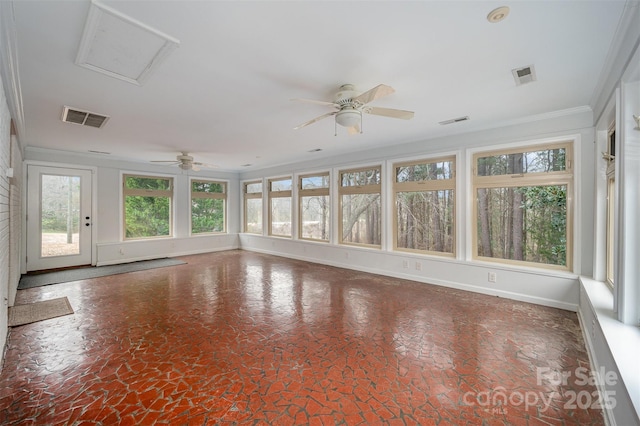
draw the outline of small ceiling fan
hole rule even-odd
[[[368,106],[369,103],[384,96],[390,95],[396,91],[388,85],[381,84],[363,93],[357,92],[352,84],[346,84],[339,87],[339,91],[335,94],[332,102],[296,98],[291,100],[297,101],[308,102],[323,105],[330,106],[336,110],[324,114],[306,122],[294,128],[296,130],[307,126],[330,116],[335,116],[336,130],[337,135],[337,124],[348,128],[349,134],[362,133],[362,114],[364,113],[408,120],[414,117],[414,112],[410,111],[386,108]]]
[[[194,158],[186,152],[181,152],[181,154],[176,156],[176,160],[153,160],[150,162],[157,163],[166,163],[169,165],[177,165],[180,169],[185,170],[190,170],[199,171],[201,167],[208,168],[216,168],[217,166],[200,162],[193,162]]]

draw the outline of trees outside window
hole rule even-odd
[[[394,166],[395,179],[393,188],[396,207],[395,211],[394,246],[395,250],[426,252],[437,254],[454,254],[454,228],[455,157],[448,157],[440,159],[433,159],[396,164]]]
[[[173,179],[165,177],[123,175],[124,214],[124,239],[135,239],[161,237],[167,237],[172,235],[172,213]]]
[[[473,185],[475,198],[475,234],[474,245],[476,257],[515,263],[529,262],[564,269],[571,269],[571,240],[572,220],[570,202],[573,182],[572,161],[572,146],[570,142],[536,147],[519,148],[495,152],[477,153],[473,158]]]
[[[191,234],[214,233],[221,233],[226,231],[226,217],[225,210],[227,189],[227,184],[224,182],[201,180],[191,180]]]
[[[340,242],[346,244],[354,244],[381,247],[381,166],[340,171],[339,193],[340,209],[339,228]]]
[[[243,186],[244,198],[244,232],[247,233],[262,234],[263,230],[262,219],[262,194],[263,190],[262,185],[262,181],[253,181],[251,182],[245,182]]]
[[[330,207],[329,187],[330,183],[329,172],[319,174],[299,176],[299,223],[300,227],[299,232],[300,239],[305,239],[321,241],[329,241]]]
[[[292,195],[292,178],[269,179],[269,213],[270,217],[269,226],[269,235],[287,237],[292,237],[291,221],[292,203],[291,205]]]

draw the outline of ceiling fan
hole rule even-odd
[[[337,135],[337,124],[348,128],[349,134],[362,133],[362,113],[383,116],[408,120],[414,117],[415,112],[395,109],[368,106],[369,103],[384,96],[390,95],[396,91],[388,85],[381,84],[363,93],[357,92],[352,84],[345,84],[339,87],[339,91],[335,94],[332,102],[296,98],[292,100],[312,103],[329,106],[336,110],[323,114],[296,127],[293,129],[299,129],[314,123],[330,116],[335,116],[336,130]]]
[[[181,154],[176,156],[176,160],[153,160],[150,162],[157,163],[168,163],[168,165],[177,165],[180,169],[185,170],[190,170],[199,171],[201,167],[210,168],[216,168],[217,166],[200,162],[193,162],[194,158],[186,152],[181,152]]]

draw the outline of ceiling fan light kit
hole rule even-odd
[[[305,99],[292,99],[294,100],[318,104],[333,107],[335,111],[324,114],[306,122],[294,128],[296,130],[314,123],[322,119],[333,115],[337,134],[337,124],[348,129],[349,134],[362,133],[362,115],[363,113],[407,120],[413,118],[415,112],[387,108],[371,107],[366,104],[395,92],[393,88],[387,85],[381,84],[363,93],[357,92],[352,84],[346,84],[341,86],[335,95],[333,102],[321,101]]]
[[[345,109],[338,111],[335,118],[336,122],[340,125],[348,128],[353,127],[361,123],[362,117],[362,112],[354,108],[345,108]]]

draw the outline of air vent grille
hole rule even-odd
[[[82,125],[97,128],[102,128],[109,118],[108,116],[103,115],[64,106],[62,120],[64,122]]]
[[[513,68],[512,72],[515,82],[517,86],[535,81],[537,80],[535,70],[533,64],[525,67],[514,69]]]
[[[464,117],[460,117],[443,121],[439,122],[440,125],[446,125],[460,122],[469,120],[469,116],[462,116]]]

